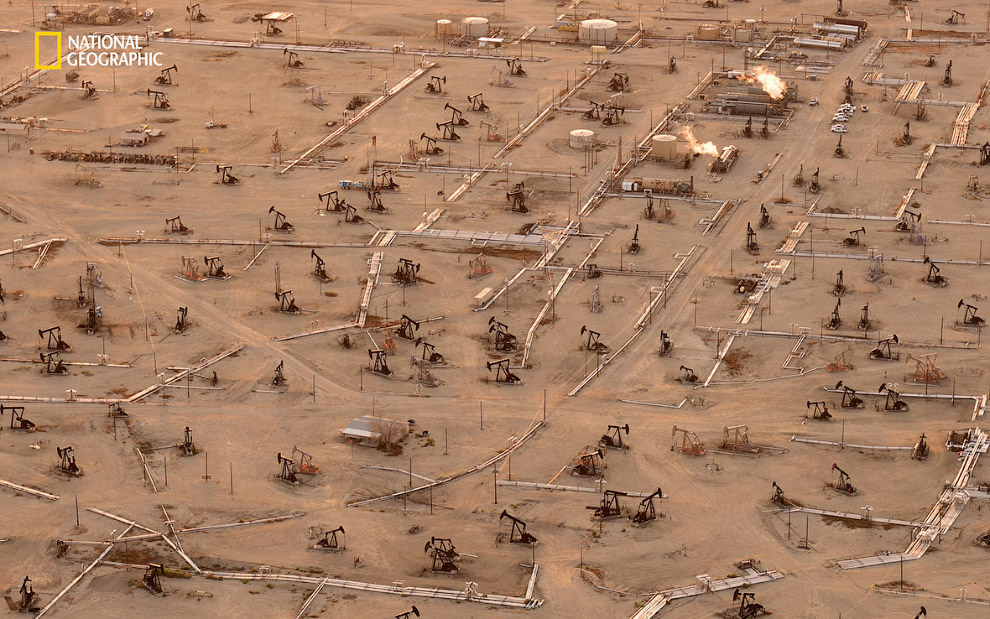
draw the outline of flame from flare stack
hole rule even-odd
[[[772,71],[763,65],[752,68],[749,75],[743,76],[737,76],[737,79],[751,84],[755,83],[759,83],[762,88],[772,99],[777,100],[783,99],[788,85]]]
[[[719,157],[719,149],[713,142],[709,141],[705,143],[700,143],[696,138],[691,128],[685,125],[677,134],[687,141],[687,145],[692,153],[710,155],[714,157]]]

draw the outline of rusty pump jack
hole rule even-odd
[[[885,411],[905,412],[909,409],[909,405],[905,401],[898,399],[901,394],[886,383],[882,383],[878,389],[878,393],[886,393],[886,398],[884,406]]]
[[[572,466],[570,471],[572,475],[588,477],[593,477],[602,476],[604,469],[604,453],[601,448],[596,448],[595,450],[580,454],[577,459],[577,463]]]
[[[813,420],[828,421],[832,421],[832,416],[828,409],[826,401],[807,401],[806,408],[811,409],[812,405],[814,405],[814,409],[812,418]]]
[[[636,514],[632,515],[632,525],[644,525],[656,519],[657,515],[656,509],[654,505],[654,499],[661,501],[663,496],[661,488],[659,486],[656,491],[647,497],[643,498],[640,503]]]
[[[858,489],[854,487],[851,483],[849,475],[834,462],[831,469],[838,472],[839,476],[837,481],[828,483],[828,485],[838,491],[850,495],[854,495],[858,494]]]
[[[865,407],[865,402],[860,398],[856,396],[856,392],[855,390],[844,385],[843,381],[839,380],[834,389],[843,389],[843,393],[840,406],[843,408],[861,408]]]
[[[676,439],[678,433],[682,434],[682,438],[680,451],[685,454],[701,456],[705,455],[705,448],[695,432],[677,427],[675,424],[672,429],[672,439]],[[671,451],[675,450],[677,446],[675,442],[671,447]]]
[[[512,524],[509,541],[510,543],[527,544],[535,544],[538,540],[534,536],[526,532],[526,523],[520,519],[509,514],[506,509],[500,515],[500,521],[505,518],[509,518]]]
[[[599,440],[598,445],[606,448],[629,449],[631,445],[629,444],[628,440],[623,441],[622,434],[623,429],[628,438],[629,432],[629,423],[622,426],[609,424],[607,427],[607,431]]]

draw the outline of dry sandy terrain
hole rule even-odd
[[[168,532],[162,505],[177,530],[296,514],[281,521],[119,543],[45,614],[76,617],[121,616],[297,617],[319,578],[459,591],[470,581],[482,595],[526,597],[534,560],[539,566],[530,609],[326,586],[302,615],[312,617],[392,617],[416,606],[424,617],[631,617],[654,593],[742,573],[737,563],[751,558],[784,577],[746,589],[782,617],[912,617],[924,603],[931,617],[986,617],[990,598],[987,500],[977,492],[920,559],[880,566],[843,570],[836,561],[906,551],[918,528],[787,511],[770,500],[774,481],[797,506],[923,522],[962,462],[944,443],[949,431],[983,427],[989,377],[981,330],[967,326],[959,301],[987,312],[990,219],[989,175],[976,146],[990,140],[988,112],[978,107],[961,149],[948,146],[962,104],[981,101],[989,78],[985,5],[970,0],[953,6],[967,18],[947,26],[948,9],[904,4],[847,3],[848,17],[870,22],[862,40],[836,53],[785,45],[786,37],[811,36],[813,21],[836,14],[833,2],[629,3],[447,0],[433,3],[299,0],[285,3],[203,2],[206,21],[190,22],[184,3],[168,2],[147,22],[58,26],[64,33],[144,34],[174,27],[177,39],[153,38],[147,46],[177,68],[171,85],[155,85],[156,68],[82,69],[76,83],[52,70],[14,88],[30,69],[43,9],[16,0],[0,7],[0,332],[0,400],[21,407],[37,431],[12,431],[9,411],[0,420],[0,479],[59,496],[53,501],[0,487],[0,587],[14,597],[27,574],[44,607],[129,527],[89,508],[138,523],[127,535]],[[671,219],[644,218],[645,195],[623,190],[615,170],[678,104],[685,107],[658,130],[739,148],[729,172],[709,175],[710,156],[687,157],[690,168],[646,158],[623,170],[624,178],[694,178],[694,196],[668,196]],[[744,117],[712,114],[704,104],[737,83],[722,72],[763,63],[798,91],[785,116],[770,118],[768,139],[743,136]],[[646,494],[662,488],[661,517],[643,527],[591,516],[603,489]],[[369,371],[369,349],[381,349],[403,315],[444,358],[427,385],[413,365],[425,349],[400,337],[388,357],[391,377]],[[416,423],[394,453],[347,442],[339,431],[362,414]],[[507,42],[500,51],[439,40],[435,20],[485,16]],[[671,601],[656,617],[738,616],[730,589]],[[601,16],[618,22],[617,42],[603,57],[552,22]],[[611,425],[626,426],[631,449],[606,449],[604,475],[572,476],[568,469]],[[617,71],[630,77],[620,124],[605,127],[582,112],[612,96],[607,84]],[[338,180],[369,181],[372,168],[391,169],[399,189],[380,194],[387,212],[368,211],[365,191],[338,189]],[[45,152],[177,156],[177,165],[51,161]],[[451,538],[461,556],[457,575],[432,574],[424,546],[432,537]],[[277,454],[310,453],[322,472],[293,486],[279,480]],[[459,141],[439,141],[443,154],[409,153],[450,116],[446,103],[464,112]],[[344,109],[355,96],[371,101],[393,88],[382,104],[319,151],[285,169],[355,114]],[[757,19],[754,41],[696,41],[698,23],[740,24]],[[67,374],[45,374],[39,330],[60,325]],[[739,278],[759,280],[772,260],[789,261],[748,317]],[[849,75],[856,107],[837,159],[830,124]],[[742,424],[755,444],[780,448],[746,456],[719,450],[724,427]],[[871,71],[893,80],[925,80],[925,119],[915,103],[896,101],[901,85],[864,82]],[[204,256],[220,258],[230,279],[181,279],[185,256],[205,272]],[[207,572],[305,576],[303,582],[198,575],[171,545],[177,538],[190,562]],[[929,355],[945,375],[937,384],[918,383],[910,356]],[[162,598],[139,586],[148,562],[169,567]],[[322,210],[319,194],[336,190],[365,221]],[[511,544],[503,510],[525,521],[538,545]],[[684,454],[671,426],[694,431],[707,448],[704,457]],[[122,132],[143,127],[164,133],[142,148],[119,146]],[[296,13],[273,37],[251,16],[275,10]],[[343,526],[346,550],[313,550],[318,533]],[[102,310],[102,324],[88,335],[79,284]],[[518,338],[516,351],[494,351],[492,317]],[[923,433],[931,443],[928,459],[865,446],[913,447]],[[392,282],[400,258],[420,265],[417,285]],[[903,198],[913,189],[905,209],[920,214],[915,233],[895,230]],[[361,326],[354,326],[377,254],[382,264]],[[894,385],[911,408],[888,413],[880,384]],[[278,312],[275,270],[302,313]],[[825,329],[838,298],[831,293],[841,269],[845,286],[838,329]],[[521,383],[501,384],[487,364],[505,357]],[[842,409],[838,380],[861,392],[865,408]],[[58,448],[72,446],[82,476],[59,472]],[[596,132],[594,153],[568,146],[574,128]],[[377,503],[349,505],[470,472],[467,476]],[[855,497],[833,491],[834,463],[851,475]],[[505,193],[522,181],[529,213],[512,212]],[[869,359],[870,350],[895,333],[892,361]],[[588,492],[496,484],[496,480],[579,486]],[[587,351],[582,326],[599,333],[607,355]],[[926,256],[939,265],[948,287],[928,285]],[[199,453],[184,457],[176,447],[189,426]],[[890,40],[876,67],[863,65],[881,36]],[[814,401],[826,401],[833,421],[809,420]],[[297,44],[302,68],[289,68],[281,46]],[[965,486],[990,481],[984,455]],[[508,57],[521,57],[526,76],[505,76]],[[188,235],[168,234],[163,220],[179,215]],[[313,250],[326,262],[327,282],[313,277]],[[165,92],[171,109],[153,109],[149,89]],[[478,310],[474,295],[503,290],[488,308]],[[870,256],[883,254],[883,274],[869,281]],[[295,229],[273,232],[272,205]],[[241,184],[220,184],[218,165],[228,165]],[[473,112],[468,97],[482,91],[488,111]],[[747,223],[755,228],[758,256],[746,250]],[[468,278],[480,253],[492,272]],[[930,144],[940,144],[921,178],[918,171]],[[441,94],[425,91],[432,76],[446,77]],[[101,280],[89,289],[86,264],[97,264]],[[484,232],[529,235],[485,243]],[[186,376],[210,358],[239,346],[237,352]],[[859,447],[792,442],[793,438],[845,442]],[[108,405],[119,400],[128,417],[108,417]],[[186,329],[173,331],[180,306],[188,310]],[[672,341],[671,355],[658,354],[662,330]],[[750,59],[777,34],[767,60]],[[621,507],[635,513],[641,497],[626,496]],[[881,582],[923,597],[881,592]],[[453,234],[390,234],[417,228]],[[713,69],[714,82],[687,97]],[[287,383],[271,385],[280,362]],[[909,121],[912,142],[896,143]],[[951,59],[952,85],[939,84]],[[842,243],[861,227],[859,246]],[[865,305],[871,324],[856,328]],[[821,188],[807,191],[816,168]],[[772,221],[759,227],[762,204]],[[589,279],[589,262],[605,272]]]

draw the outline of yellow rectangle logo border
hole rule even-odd
[[[61,52],[62,32],[43,32],[35,31],[35,69],[44,70],[57,70],[61,69],[61,65],[62,57]],[[40,40],[42,36],[47,37],[55,37],[57,46],[57,60],[55,65],[42,65],[40,59]]]

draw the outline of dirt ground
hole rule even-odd
[[[967,305],[986,312],[990,183],[978,146],[990,140],[990,120],[979,106],[962,149],[948,145],[962,104],[982,101],[988,81],[986,6],[972,0],[952,6],[967,17],[950,26],[948,8],[871,1],[844,8],[870,25],[861,41],[834,53],[783,43],[836,11],[834,2],[662,4],[445,0],[438,3],[296,0],[276,5],[219,1],[201,6],[206,21],[191,21],[183,2],[157,6],[152,20],[56,26],[63,34],[175,32],[146,44],[176,68],[171,85],[156,85],[157,67],[85,68],[74,83],[52,70],[15,89],[30,67],[43,7],[8,1],[0,13],[0,343],[0,479],[59,496],[53,501],[0,486],[0,587],[14,597],[27,574],[44,607],[118,536],[235,523],[244,525],[120,543],[49,611],[59,616],[297,616],[316,586],[313,582],[198,576],[170,545],[176,538],[191,561],[205,571],[284,575],[461,591],[471,582],[484,595],[524,597],[536,562],[535,610],[325,586],[301,617],[391,617],[417,607],[423,617],[449,618],[516,615],[630,617],[656,592],[740,574],[736,563],[752,558],[785,578],[748,588],[766,608],[783,617],[909,617],[924,604],[932,617],[984,617],[989,598],[986,499],[974,498],[920,560],[903,562],[904,595],[885,594],[874,585],[901,581],[900,564],[842,570],[838,560],[905,551],[915,527],[782,511],[770,500],[774,483],[803,507],[922,522],[961,463],[944,444],[948,432],[982,426],[989,377],[981,330],[965,324]],[[730,171],[710,175],[708,154],[665,163],[646,158],[625,171],[625,179],[693,179],[694,195],[653,195],[670,218],[645,218],[646,197],[615,183],[588,206],[590,198],[678,104],[686,106],[662,131],[740,149]],[[687,99],[707,74],[763,64],[799,89],[787,116],[770,118],[768,139],[743,137],[744,117],[710,114],[703,105],[738,83],[722,78]],[[412,422],[412,433],[390,452],[348,442],[340,431],[362,414]],[[592,517],[604,490],[663,495],[648,526]],[[435,20],[485,16],[506,42],[499,50],[437,39]],[[627,426],[630,450],[605,449],[605,470],[590,478],[568,472],[610,426]],[[728,590],[671,601],[657,617],[706,617],[737,609]],[[567,26],[595,16],[618,22],[617,42],[603,58]],[[605,126],[583,112],[615,95],[607,86],[617,72],[630,76],[619,125]],[[424,547],[435,537],[451,539],[462,555],[456,575],[433,574]],[[436,63],[311,157],[303,154],[426,63]],[[365,190],[337,187],[389,169],[398,188],[380,193],[385,212],[371,211]],[[849,75],[856,107],[838,159],[830,125]],[[294,448],[310,453],[321,472],[292,486],[276,478]],[[745,322],[746,281],[758,281],[773,260],[790,261]],[[697,41],[699,23],[742,26],[754,19],[755,40]],[[896,101],[900,85],[863,82],[872,71],[890,80],[926,80],[924,119],[915,103]],[[752,443],[776,448],[745,456],[719,450],[725,427],[746,425]],[[45,374],[43,329],[61,326],[66,374]],[[161,156],[160,164],[49,160],[64,152]],[[457,113],[469,122],[438,153],[424,153],[425,140]],[[165,597],[152,596],[139,582],[149,562],[166,565]],[[511,544],[503,510],[524,521],[538,545]],[[273,36],[251,16],[277,10],[296,14]],[[229,279],[183,278],[186,257],[204,274],[217,256]],[[707,450],[703,457],[683,453],[674,427],[694,431]],[[323,209],[323,194],[335,190],[363,221]],[[401,287],[392,277],[403,258],[418,266],[418,284]],[[342,527],[341,552],[312,549],[322,532]],[[130,128],[162,132],[143,148],[119,144]],[[910,410],[886,412],[880,384],[900,392]],[[932,447],[927,460],[879,447],[913,447],[923,433]],[[516,350],[496,351],[493,320],[516,336]],[[596,132],[593,152],[568,144],[575,128]],[[59,450],[71,446],[82,476],[61,473]],[[356,326],[372,265],[381,260],[362,326]],[[522,182],[528,213],[513,212],[505,194]],[[895,229],[903,199],[917,216],[915,231]],[[866,400],[863,408],[843,408],[839,379]],[[850,474],[857,496],[837,493],[834,464]],[[370,371],[372,350],[388,350],[389,377]],[[429,349],[442,354],[428,381],[416,366]],[[916,380],[925,358],[945,374],[936,384]],[[349,505],[458,476],[451,481],[377,503]],[[871,360],[870,351],[896,334],[892,360]],[[863,64],[880,37],[890,39],[879,67]],[[280,313],[276,286],[290,293],[301,313]],[[505,485],[506,480],[581,487],[588,492]],[[519,383],[497,383],[495,364],[504,358]],[[85,329],[90,297],[103,315],[94,334]],[[10,429],[18,406],[36,431]],[[507,75],[506,58],[520,57],[526,76]],[[828,404],[832,421],[810,419],[817,401]],[[602,356],[587,348],[590,329],[609,350]],[[170,109],[153,109],[151,89],[166,93]],[[197,447],[195,456],[180,453],[187,426]],[[191,233],[172,234],[166,220],[178,216]],[[768,62],[751,57],[777,35]],[[388,336],[405,318],[413,339]],[[221,184],[218,166],[228,166],[238,185]],[[929,259],[949,286],[931,286]],[[754,229],[758,255],[746,250],[747,224]],[[623,496],[622,508],[636,513],[641,496]],[[981,460],[969,486],[990,480]],[[325,262],[326,280],[314,277],[315,252]],[[290,68],[284,46],[297,50],[302,67]],[[921,178],[918,171],[930,144],[939,144]],[[127,417],[108,417],[108,404],[119,401]],[[272,206],[293,226],[277,231]],[[660,355],[661,332],[672,341],[671,355]],[[442,93],[426,92],[433,76],[442,77]],[[186,308],[187,327],[175,331],[179,308]],[[489,110],[471,111],[478,92]],[[846,292],[831,294],[841,271]],[[868,274],[881,254],[883,274]],[[798,242],[778,252],[797,228]],[[271,384],[278,365],[287,382]],[[941,84],[950,60],[952,84]]]

